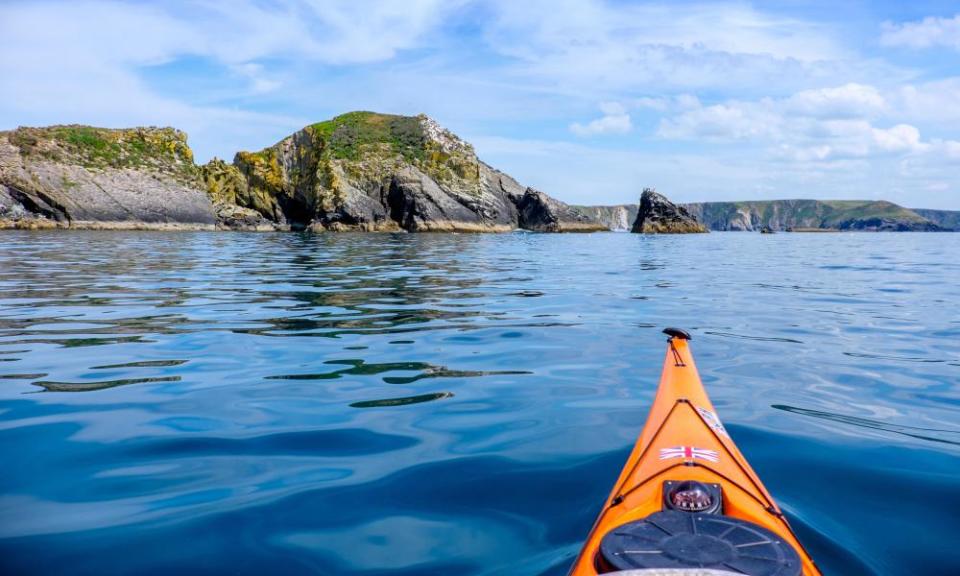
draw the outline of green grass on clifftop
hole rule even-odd
[[[427,140],[419,117],[413,117],[358,111],[341,115],[329,120],[313,124],[308,128],[323,140],[334,157],[340,159],[359,160],[366,147],[387,144],[393,153],[399,154],[409,159],[425,160],[427,153]]]
[[[468,193],[479,194],[479,164],[472,147],[438,126],[435,133],[429,132],[432,121],[424,116],[404,116],[361,111],[344,114],[306,127],[305,131],[311,135],[321,152],[320,161],[328,159],[345,161],[344,168],[348,175],[363,180],[377,180],[396,167],[396,159],[401,159],[415,166],[438,182]]]
[[[187,143],[186,134],[173,128],[153,128],[110,129],[79,125],[64,125],[39,128],[21,127],[8,134],[8,140],[18,147],[22,156],[36,156],[49,160],[79,165],[88,168],[144,168],[165,171],[187,178],[195,177],[196,171],[192,152]]]
[[[887,201],[852,201],[831,200],[822,202],[834,210],[826,216],[825,225],[835,225],[845,221],[877,218],[894,220],[906,223],[918,223],[927,221],[923,217],[909,209]]]

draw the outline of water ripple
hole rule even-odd
[[[692,332],[699,371],[726,426],[790,518],[826,574],[951,574],[960,563],[960,519],[943,511],[958,509],[960,367],[960,262],[960,235],[889,234],[783,235],[768,238],[736,233],[673,237],[615,234],[565,235],[255,234],[251,233],[5,232],[0,247],[0,532],[0,573],[33,574],[197,572],[311,574],[565,574],[645,420],[664,357],[661,326],[680,326]]]
[[[960,445],[960,429],[956,430],[899,425],[865,418],[783,405],[773,405],[772,408],[794,413],[823,419],[850,425],[893,433],[929,441]]]

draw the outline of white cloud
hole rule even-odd
[[[567,202],[577,204],[637,203],[644,186],[655,186],[676,201],[689,202],[704,200],[726,190],[741,193],[744,189],[758,184],[757,167],[733,154],[683,154],[623,149],[601,149],[587,145],[560,141],[521,139],[474,135],[470,138],[482,158],[516,177],[522,184],[544,190]]]
[[[796,198],[886,199],[906,206],[951,207],[951,196],[956,190],[956,167],[940,163],[934,154],[909,155],[900,160],[832,157],[826,147],[796,150],[793,157],[758,154],[752,149],[726,145],[705,151],[679,152],[661,147],[645,150],[605,149],[559,141],[475,136],[471,138],[482,158],[515,176],[521,183],[545,190],[570,203],[583,204],[607,204],[637,202],[642,187],[653,185],[676,201],[733,200]]]
[[[876,117],[888,109],[887,102],[878,89],[872,86],[851,83],[842,86],[800,91],[783,99],[763,98],[751,101],[733,100],[705,107],[697,101],[687,101],[689,105],[678,113],[663,119],[658,130],[658,136],[671,139],[703,138],[719,140],[752,140],[786,138],[792,133],[809,137],[835,137],[849,134],[852,127],[861,127],[865,124],[850,121]]]
[[[237,64],[230,67],[236,74],[247,79],[249,82],[252,93],[257,94],[263,94],[275,91],[281,87],[282,83],[277,80],[269,78],[263,66],[259,64],[250,62],[252,63]]]
[[[941,46],[960,50],[960,13],[951,18],[929,17],[919,21],[900,23],[883,23],[881,38],[881,43],[888,46],[901,46],[918,49]]]
[[[629,132],[633,129],[631,119],[625,108],[622,104],[614,102],[609,102],[601,105],[601,110],[604,115],[600,118],[592,121],[586,124],[574,123],[570,125],[570,130],[575,134],[583,137],[608,134],[624,134]]]
[[[702,154],[712,156],[736,152],[728,161],[733,163],[750,162],[755,168],[755,174],[742,179],[740,189],[734,193],[703,191],[703,198],[756,198],[809,197],[885,199],[907,206],[956,208],[960,183],[957,178],[957,168],[960,163],[960,141],[954,140],[956,132],[947,130],[947,138],[924,136],[920,127],[902,120],[910,116],[936,117],[937,109],[919,109],[904,105],[906,93],[912,103],[939,100],[936,91],[925,85],[913,87],[899,87],[886,92],[867,86],[847,86],[803,92],[781,99],[762,98],[750,101],[733,100],[671,113],[662,118],[657,134],[662,138],[696,143]],[[768,185],[762,193],[752,186],[758,183]],[[948,107],[942,111],[948,117],[951,113]],[[709,148],[711,142],[721,143]]]
[[[189,132],[199,160],[215,153],[227,156],[239,147],[260,148],[308,122],[289,114],[268,114],[237,109],[233,100],[277,91],[282,78],[263,63],[273,59],[295,57],[298,62],[334,65],[361,63],[389,59],[402,50],[418,46],[448,10],[460,3],[423,0],[401,3],[384,0],[370,2],[289,0],[265,4],[249,0],[228,3],[197,2],[186,5],[126,3],[106,0],[7,2],[0,4],[0,77],[7,78],[0,104],[0,130],[26,124],[84,123],[104,126],[173,125]],[[203,60],[246,83],[246,89],[199,87],[183,82],[174,94],[165,95],[145,82],[145,72],[186,57]]]
[[[877,87],[854,83],[849,83],[842,86],[801,91],[790,97],[785,104],[787,112],[816,117],[856,117],[871,116],[882,112],[886,107],[886,102]]]
[[[679,95],[651,97],[643,97],[633,100],[632,106],[639,109],[648,109],[660,112],[695,109],[700,107],[701,103],[698,97],[692,94],[683,93]]]
[[[598,49],[609,50],[618,44],[623,47],[622,55],[626,56],[640,46],[666,46],[732,54],[748,54],[803,61],[833,59],[844,55],[844,51],[828,32],[827,27],[808,22],[765,14],[743,4],[730,2],[698,5],[695,9],[678,9],[673,3],[658,3],[626,6],[598,0],[535,0],[527,2],[501,0],[497,2],[496,21],[491,33],[496,37],[526,32],[531,44],[569,53],[582,52],[585,58],[595,54]],[[506,50],[524,56],[528,47],[521,46],[504,46]]]
[[[960,77],[951,77],[915,85],[906,84],[893,90],[889,99],[891,103],[890,107],[904,118],[916,121],[928,123],[955,131],[960,130],[960,108],[957,104],[960,100]]]
[[[949,159],[953,160],[960,161],[960,142],[956,141],[948,141],[943,144],[944,152]]]
[[[739,140],[774,137],[780,130],[783,119],[768,100],[756,102],[745,102],[731,101],[727,103],[693,108],[673,117],[662,119],[657,135],[669,139],[704,138],[714,140]]]
[[[514,61],[514,73],[518,80],[600,98],[623,98],[622,91],[688,91],[717,88],[741,93],[754,90],[787,93],[807,87],[813,81],[865,81],[878,72],[890,78],[903,76],[903,72],[890,65],[857,56],[844,42],[833,26],[770,14],[739,2],[720,2],[680,7],[668,2],[636,4],[598,0],[532,0],[528,2],[498,1],[484,30],[489,47]]]
[[[923,151],[928,145],[921,142],[919,130],[913,126],[905,124],[899,124],[888,129],[871,128],[871,132],[874,142],[879,150],[896,153],[903,152],[916,152]]]
[[[752,101],[733,100],[718,104],[697,107],[662,118],[656,135],[665,139],[729,142],[741,142],[762,147],[772,158],[799,163],[833,162],[839,159],[850,159],[928,154],[950,157],[955,140],[934,138],[923,140],[919,128],[911,123],[890,121],[905,116],[903,102],[905,93],[914,99],[928,92],[926,88],[899,88],[886,97],[877,87],[855,84],[849,84],[837,87],[803,91],[782,99],[765,98]]]

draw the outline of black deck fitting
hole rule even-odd
[[[672,338],[677,338],[685,340],[691,340],[690,334],[684,330],[678,328],[668,327],[663,330],[663,332]]]

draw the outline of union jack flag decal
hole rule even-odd
[[[700,459],[715,462],[719,462],[719,456],[716,451],[687,446],[678,446],[660,449],[659,459],[664,460],[676,458],[682,458],[686,460]]]

